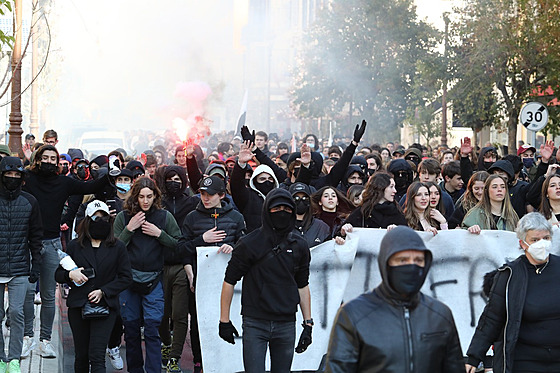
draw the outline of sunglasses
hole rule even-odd
[[[4,166],[4,170],[2,171],[16,171],[23,172],[24,170],[24,168],[20,165],[9,164]]]
[[[301,200],[301,201],[305,201],[304,202],[309,200],[309,197],[307,196],[296,196],[293,198],[295,202],[297,202]]]

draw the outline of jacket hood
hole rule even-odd
[[[358,165],[356,164],[352,164],[347,167],[347,168],[344,176],[342,180],[342,183],[347,187],[351,186],[348,182],[348,178],[355,172],[359,173],[363,180],[365,177],[365,175],[362,168]]]
[[[378,264],[380,272],[382,278],[382,282],[379,287],[381,292],[388,299],[400,303],[409,303],[416,304],[419,298],[419,294],[414,295],[412,299],[404,297],[395,291],[389,283],[388,264],[389,258],[396,253],[408,250],[416,250],[425,252],[425,263],[423,277],[424,282],[432,262],[432,255],[431,251],[427,249],[421,237],[411,228],[404,226],[398,226],[385,234],[381,242],[378,260]]]
[[[496,148],[491,146],[492,147],[483,147],[480,152],[479,154],[478,161],[478,169],[479,171],[486,170],[486,169],[484,166],[484,156],[487,152],[492,151],[496,153],[498,153],[497,152]]]
[[[8,157],[3,157],[0,163],[0,195],[1,195],[10,200],[15,199],[21,193],[22,185],[21,185],[15,190],[10,191],[5,188],[2,180],[2,176],[9,171],[18,171],[21,175],[22,180],[25,180],[25,174],[26,174],[21,161],[18,157],[6,156]]]
[[[412,172],[412,168],[411,167],[406,160],[402,159],[393,159],[389,164],[387,171],[391,173],[394,173],[398,171],[408,171]]]
[[[267,173],[271,175],[274,181],[274,188],[278,188],[279,187],[279,183],[274,173],[274,172],[269,166],[265,165],[259,165],[253,172],[253,173],[250,179],[249,184],[250,188],[256,192],[264,199],[266,196],[257,189],[254,184],[255,182],[255,178],[259,175],[263,173]]]
[[[184,169],[179,166],[173,165],[171,166],[167,166],[165,169],[164,176],[165,180],[175,175],[179,176],[182,182],[181,189],[181,193],[183,193],[184,192],[186,188],[188,183],[187,176]],[[164,188],[164,194],[168,194],[164,183],[163,190]]]
[[[283,237],[287,236],[295,227],[296,214],[295,203],[289,191],[281,188],[276,188],[269,192],[263,204],[262,217],[262,224],[263,230],[270,232],[274,232],[275,235]],[[278,231],[273,228],[269,210],[273,207],[279,205],[286,205],[291,207],[292,213],[289,226],[284,231]]]
[[[508,176],[508,183],[511,183],[514,179],[514,171],[513,166],[510,161],[504,160],[498,160],[487,170],[490,174],[495,170],[500,170],[505,172]]]

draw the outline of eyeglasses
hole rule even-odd
[[[92,217],[91,215],[91,220],[95,222],[100,221],[109,222],[110,218],[110,216],[103,216],[93,215]]]
[[[295,202],[297,202],[301,200],[301,201],[305,201],[304,202],[309,200],[309,197],[307,196],[296,196],[293,198]]]

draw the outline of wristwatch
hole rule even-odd
[[[305,320],[304,323],[306,325],[314,326],[314,322],[312,318],[311,319]]]

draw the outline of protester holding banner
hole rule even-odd
[[[501,230],[514,231],[519,219],[512,206],[509,197],[506,181],[500,175],[491,175],[486,179],[482,198],[476,206],[467,213],[461,225],[471,233],[478,234],[482,230],[486,230],[497,229]]]
[[[400,226],[388,231],[381,242],[378,263],[382,281],[378,287],[343,305],[338,311],[331,333],[327,355],[326,372],[333,373],[364,372],[408,372],[457,373],[465,371],[459,338],[451,310],[444,304],[420,292],[432,262],[432,253],[425,246],[423,241],[418,234],[408,227]]]
[[[459,226],[460,226],[467,212],[471,210],[482,198],[483,195],[485,182],[489,175],[487,171],[476,171],[471,177],[468,182],[465,193],[461,196],[457,202],[456,207],[449,221],[449,228],[454,229]]]
[[[325,222],[329,226],[331,237],[339,230],[343,222],[354,209],[353,205],[347,199],[340,191],[333,187],[325,186],[311,196],[311,201],[315,216]]]
[[[467,373],[474,372],[484,357],[489,347],[494,343],[493,372],[560,372],[560,345],[558,339],[560,328],[560,298],[551,294],[557,294],[560,277],[560,257],[550,254],[553,230],[552,226],[541,213],[534,212],[526,215],[519,221],[516,231],[520,247],[524,251],[524,255],[519,256],[515,261],[507,263],[498,270],[486,276],[485,281],[492,283],[488,302],[480,318],[473,338],[467,352],[468,358]]]
[[[114,225],[115,235],[126,244],[132,268],[133,283],[131,287],[120,294],[121,314],[125,330],[126,356],[128,371],[132,373],[141,373],[145,369],[147,373],[161,373],[161,342],[158,331],[163,316],[164,306],[163,288],[161,281],[161,275],[164,263],[164,250],[174,250],[181,235],[180,230],[172,214],[161,208],[161,194],[154,181],[147,177],[140,177],[134,183],[130,195],[125,202],[124,210],[117,215]],[[146,354],[145,365],[142,350],[141,327],[144,326],[144,337]]]
[[[295,351],[299,353],[304,352],[311,343],[312,325],[310,295],[308,283],[309,275],[310,251],[305,240],[294,233],[296,214],[296,206],[289,192],[283,189],[275,189],[268,194],[263,207],[263,219],[262,226],[241,239],[236,245],[227,267],[221,295],[221,308],[219,328],[220,337],[230,343],[235,344],[234,336],[238,336],[238,332],[230,321],[230,310],[235,284],[243,277],[242,294],[243,337],[243,362],[247,373],[264,372],[266,352],[270,348],[271,372],[289,372],[293,357],[295,338],[295,315],[298,303],[302,311],[304,321],[302,334]]]
[[[419,182],[414,182],[408,187],[405,208],[405,216],[408,226],[416,230],[431,232],[435,235],[438,229],[448,229],[446,218],[439,211],[430,207],[430,195],[428,187],[426,184]]]

